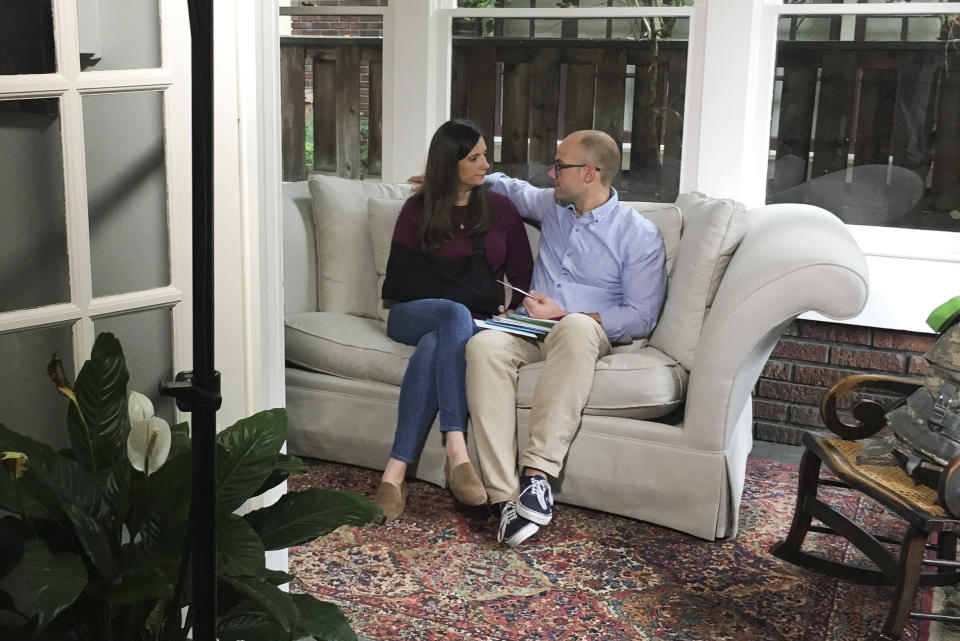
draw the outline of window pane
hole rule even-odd
[[[514,19],[494,20],[491,37],[480,37],[480,29],[471,35],[462,35],[464,25],[454,25],[451,94],[451,116],[472,119],[484,131],[494,168],[543,187],[553,185],[547,173],[554,160],[558,141],[574,130],[603,129],[622,145],[621,171],[614,183],[622,200],[674,201],[678,191],[686,73],[688,20],[683,18],[653,18],[645,20],[627,19],[538,20]]]
[[[66,415],[69,401],[59,394],[47,375],[46,368],[53,354],[57,353],[62,361],[66,375],[72,383],[75,378],[71,328],[67,326],[0,334],[0,361],[6,365],[0,369],[0,422],[11,429],[59,449],[70,446],[66,431]]]
[[[156,414],[172,424],[175,419],[175,407],[173,399],[159,396],[158,383],[173,381],[172,332],[171,309],[160,309],[95,320],[95,333],[109,332],[115,335],[121,343],[130,377],[129,388],[145,395],[153,402]]]
[[[318,171],[353,178],[381,174],[382,124],[382,47],[383,21],[380,15],[312,15],[291,17],[291,36],[281,38],[281,78],[283,169],[283,180],[303,180],[309,172]],[[339,108],[339,121],[337,101],[346,103],[347,109]]]
[[[70,301],[66,238],[63,174],[59,105],[57,98],[31,100],[0,101],[0,230],[0,312]]]
[[[772,110],[767,202],[805,202],[822,206],[850,224],[956,231],[960,230],[960,78],[960,50],[944,46],[942,27],[954,18],[934,16],[838,16],[807,23],[805,18],[781,18],[774,100]]]
[[[103,296],[169,285],[167,205],[163,134],[162,94],[154,92],[83,96],[86,165],[94,295]]]
[[[0,75],[52,73],[56,71],[51,0],[3,0],[0,4]]]
[[[140,68],[156,68],[161,66],[159,8],[157,0],[79,0],[77,4],[80,45],[80,66],[87,70],[106,70]]]

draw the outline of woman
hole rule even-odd
[[[444,298],[426,298],[393,304],[388,318],[387,333],[391,339],[416,347],[402,380],[394,444],[374,500],[389,521],[397,518],[404,510],[408,489],[404,481],[408,464],[416,459],[437,412],[445,439],[445,477],[456,499],[467,505],[481,505],[487,501],[486,492],[469,459],[464,432],[467,420],[464,347],[476,329],[472,312],[463,304]],[[484,184],[487,168],[486,145],[479,129],[469,121],[451,120],[438,128],[431,141],[422,188],[404,204],[395,226],[393,242],[438,259],[465,259],[474,253],[475,236],[482,234],[482,248],[496,278],[506,277],[519,288],[528,289],[532,273],[532,257],[526,234],[517,210],[508,198],[486,191]],[[514,308],[522,302],[522,294],[514,294],[509,307]]]

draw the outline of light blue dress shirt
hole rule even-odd
[[[499,172],[487,176],[487,183],[492,190],[511,198],[522,217],[539,223],[541,235],[531,288],[552,297],[562,309],[568,312],[599,313],[606,336],[613,342],[628,342],[631,338],[647,336],[655,326],[666,292],[665,250],[662,237],[656,226],[629,207],[620,204],[616,190],[611,188],[611,197],[601,206],[578,217],[572,204],[554,200],[554,189],[539,188]]]

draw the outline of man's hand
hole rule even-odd
[[[424,179],[424,174],[408,177],[407,181],[414,184],[413,188],[411,189],[412,193],[417,193],[421,189]]]
[[[499,315],[504,316],[510,315],[515,313],[515,309],[506,309],[503,305],[499,305],[501,306],[498,306],[498,311]]]
[[[545,319],[557,319],[567,315],[566,311],[561,309],[551,297],[534,290],[530,292],[532,296],[524,298],[524,307],[532,318]]]

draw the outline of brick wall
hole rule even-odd
[[[934,335],[801,320],[797,320],[783,335],[763,370],[754,391],[754,436],[759,440],[798,444],[804,430],[826,430],[819,416],[819,405],[825,392],[833,383],[847,375],[867,373],[919,377],[927,370],[923,354],[935,340]],[[869,395],[872,400],[888,404],[894,398],[881,395]]]

